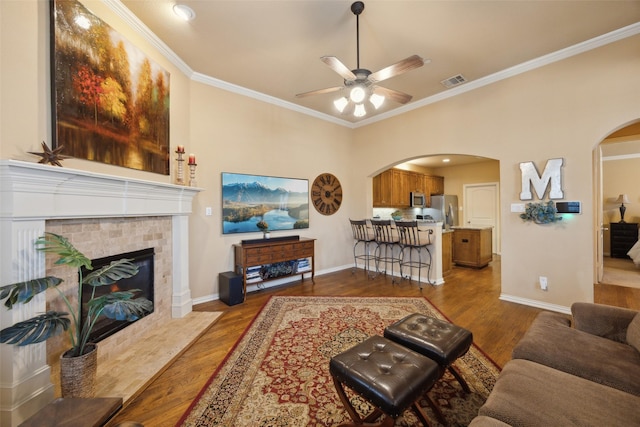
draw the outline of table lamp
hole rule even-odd
[[[626,209],[626,208],[623,203],[629,203],[629,200],[627,194],[620,194],[616,200],[615,202],[617,203],[621,203],[621,205],[619,208],[620,213],[621,217],[620,223],[624,223],[624,216]]]

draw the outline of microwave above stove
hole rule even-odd
[[[410,203],[411,207],[426,207],[426,197],[424,193],[416,192],[410,192]]]

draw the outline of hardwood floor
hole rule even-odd
[[[108,425],[112,427],[126,421],[136,421],[148,427],[163,426],[174,426],[213,373],[223,361],[245,329],[271,295],[364,296],[425,296],[453,322],[471,330],[474,335],[474,342],[499,365],[503,366],[511,357],[511,352],[534,318],[542,310],[499,300],[500,288],[500,257],[494,257],[494,261],[487,267],[480,270],[456,267],[446,276],[444,285],[435,287],[423,285],[422,292],[415,282],[404,281],[393,285],[390,278],[383,275],[369,281],[364,272],[358,269],[354,274],[349,269],[316,277],[314,286],[308,278],[302,283],[298,282],[249,294],[245,303],[229,307],[221,301],[207,302],[193,308],[198,311],[225,311],[220,319],[189,348],[137,398],[117,415]],[[612,289],[604,285],[597,285],[596,297],[613,305],[637,305],[640,299],[637,294],[626,293],[624,289]]]

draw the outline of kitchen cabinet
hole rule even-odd
[[[374,177],[373,180],[373,207],[393,207],[397,208],[410,207],[410,191],[425,193],[428,207],[430,204],[429,194],[443,194],[444,190],[444,177],[431,176],[411,171],[396,169],[389,169]]]
[[[378,175],[373,178],[373,207],[391,207],[392,205],[391,199],[392,189],[392,175],[390,169]]]
[[[485,267],[492,259],[492,227],[486,227],[484,228],[455,228],[453,234],[453,262],[457,265],[480,268]]]
[[[439,176],[435,176],[425,175],[425,178],[427,182],[425,185],[429,190],[429,195],[440,195],[444,194],[444,177]]]

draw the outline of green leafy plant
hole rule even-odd
[[[89,337],[99,317],[104,316],[111,319],[133,321],[138,319],[151,311],[153,307],[152,302],[145,298],[133,299],[139,289],[124,291],[113,291],[105,295],[96,297],[96,288],[100,286],[110,286],[119,280],[132,277],[138,273],[138,267],[128,259],[120,259],[88,274],[83,279],[82,268],[93,270],[90,260],[73,246],[66,238],[53,233],[47,233],[35,241],[37,250],[54,254],[60,257],[54,264],[68,266],[77,269],[79,278],[78,289],[78,304],[76,309],[58,287],[64,280],[53,276],[39,278],[0,287],[0,300],[7,298],[4,304],[10,311],[14,305],[28,303],[36,295],[50,288],[56,289],[64,302],[70,313],[51,311],[17,323],[0,331],[0,343],[13,344],[21,346],[42,342],[65,331],[69,332],[72,348],[67,354],[72,357],[86,354]],[[87,317],[81,320],[82,304],[82,290],[84,285],[92,287],[91,297],[87,304]]]
[[[557,209],[553,201],[551,200],[545,203],[541,202],[531,203],[527,203],[524,213],[520,214],[520,218],[526,221],[532,221],[536,223],[543,224],[550,223],[562,220],[562,216],[557,216]]]

